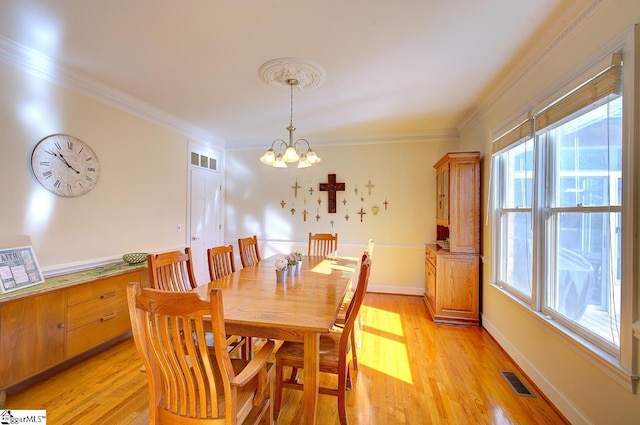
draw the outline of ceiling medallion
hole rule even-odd
[[[265,63],[259,68],[258,73],[261,79],[266,83],[273,87],[281,89],[290,89],[291,85],[288,81],[294,78],[297,82],[296,87],[299,91],[304,91],[313,89],[319,86],[325,80],[325,71],[318,66],[312,63],[299,58],[278,58]]]

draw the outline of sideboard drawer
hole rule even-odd
[[[92,323],[102,322],[106,321],[116,313],[122,311],[127,312],[127,301],[121,290],[112,296],[107,297],[103,299],[97,299],[79,304],[69,306],[67,310],[67,322],[68,330],[72,330]]]
[[[121,335],[130,330],[130,321],[128,311],[125,309],[100,318],[84,326],[79,327],[75,329],[69,329],[67,332],[67,348],[66,353],[67,357],[73,357],[114,338],[115,337]]]
[[[126,290],[127,284],[131,281],[139,281],[140,272],[135,272],[111,277],[105,278],[90,284],[80,285],[67,289],[67,305],[70,306],[93,300],[98,300],[121,296],[126,297]]]

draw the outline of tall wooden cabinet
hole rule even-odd
[[[479,325],[479,310],[480,220],[480,152],[456,152],[447,154],[434,165],[436,172],[436,224],[437,241],[425,245],[425,289],[424,300],[428,310],[435,322],[440,323]]]

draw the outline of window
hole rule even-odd
[[[620,351],[620,322],[622,275],[622,229],[623,137],[622,59],[618,52],[612,56],[612,65],[494,141],[492,162],[494,205],[495,280],[501,288],[574,334],[618,358]]]
[[[615,354],[619,347],[620,322],[621,244],[621,220],[622,98],[616,97],[593,109],[585,108],[561,124],[541,130],[537,135],[539,143],[545,147],[545,171],[547,184],[543,204],[543,218],[544,244],[541,257],[544,264],[543,286],[544,300],[543,311],[608,352]]]
[[[500,139],[508,146],[495,158],[495,167],[498,171],[501,183],[497,193],[498,200],[496,214],[500,237],[498,243],[494,244],[498,249],[497,257],[501,259],[497,268],[497,280],[500,285],[506,288],[516,296],[526,301],[531,301],[533,272],[532,261],[533,257],[532,212],[533,170],[534,159],[532,129],[532,121],[528,120]]]

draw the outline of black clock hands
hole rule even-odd
[[[49,154],[59,159],[68,167],[74,171],[78,174],[81,173],[69,164],[62,154],[63,153],[58,153],[49,151],[45,151]]]

